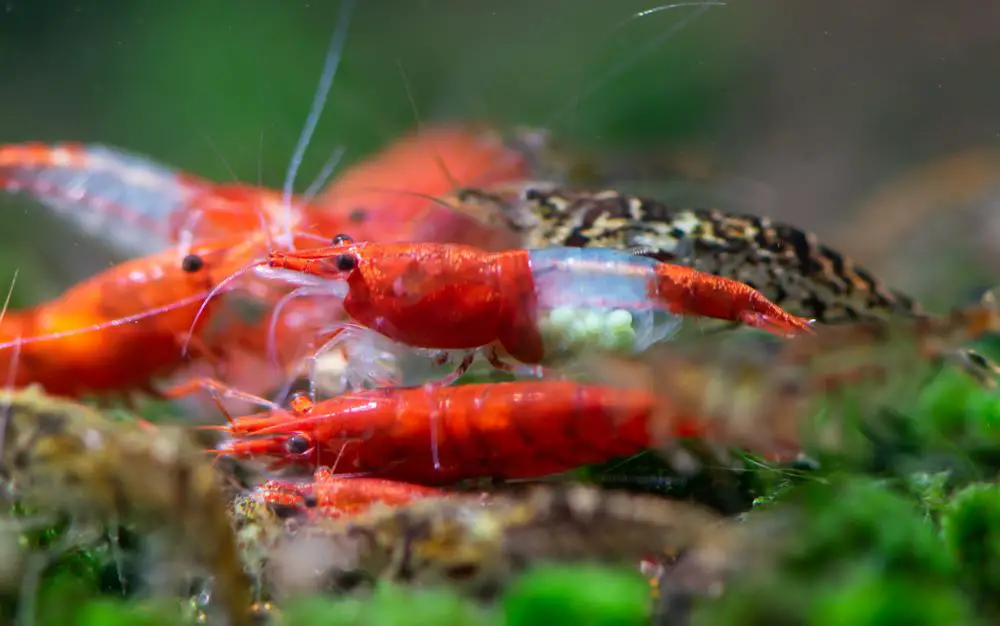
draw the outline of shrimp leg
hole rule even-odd
[[[221,401],[225,399],[233,399],[245,401],[252,404],[275,410],[282,408],[278,405],[257,395],[235,389],[222,383],[218,380],[206,377],[198,377],[165,389],[161,393],[166,399],[177,399],[189,396],[199,392],[206,391],[221,408]]]

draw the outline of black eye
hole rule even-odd
[[[310,493],[303,495],[303,504],[305,507],[312,508],[318,506],[318,500],[315,494]]]
[[[202,257],[196,254],[189,254],[182,259],[181,267],[184,272],[189,273],[193,273],[198,271],[204,267],[204,261]]]
[[[342,233],[334,236],[331,243],[335,246],[340,245],[344,245],[354,243],[353,238],[349,235]]]
[[[355,223],[359,223],[364,222],[367,218],[367,209],[359,207],[351,211],[348,217],[349,221]]]
[[[543,200],[545,196],[541,189],[534,188],[529,187],[523,191],[523,198],[528,201],[532,201]]]
[[[306,437],[299,435],[294,435],[285,440],[285,448],[288,453],[294,455],[301,455],[308,451],[311,447],[310,441]]]
[[[337,269],[344,272],[350,271],[358,267],[358,260],[356,256],[352,254],[341,254],[336,257],[335,262]]]

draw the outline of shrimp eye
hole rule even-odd
[[[303,505],[308,508],[315,508],[318,504],[318,500],[315,494],[310,493],[303,496]]]
[[[288,453],[294,455],[300,455],[306,453],[311,447],[310,441],[306,437],[299,435],[294,435],[285,440],[285,448]]]
[[[344,253],[337,256],[335,260],[335,264],[338,270],[345,272],[350,271],[357,268],[358,264],[358,260],[356,256],[352,254],[348,254]]]
[[[354,243],[353,238],[349,235],[342,233],[334,236],[331,243],[335,246],[349,244]]]
[[[194,254],[189,254],[182,259],[181,268],[185,273],[193,273],[198,271],[204,267],[204,260],[200,255]]]

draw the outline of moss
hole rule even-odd
[[[191,622],[179,604],[167,602],[145,603],[108,599],[101,599],[92,602],[81,608],[73,621],[64,624],[76,626],[176,626]]]
[[[869,624],[972,623],[949,618],[958,616],[964,619],[971,614],[971,607],[955,585],[958,569],[955,561],[944,547],[920,506],[899,490],[893,481],[841,475],[820,483],[807,483],[789,491],[782,506],[796,506],[800,512],[799,535],[787,538],[772,570],[734,581],[721,602],[700,607],[695,624],[815,624],[824,626]],[[922,616],[945,616],[944,621],[926,621]],[[921,617],[908,622],[910,615]],[[895,606],[904,598],[904,606]]]
[[[1000,486],[993,484],[977,484],[966,487],[956,494],[945,508],[941,520],[941,533],[948,551],[958,563],[961,571],[961,580],[980,603],[995,616],[1000,616]]]
[[[502,602],[503,616],[501,623],[507,626],[612,626],[642,625],[649,622],[649,584],[636,572],[622,572],[595,567],[580,566],[576,567],[550,567],[537,569],[524,576],[509,589]]]
[[[818,592],[811,603],[805,623],[811,626],[888,626],[898,624],[910,626],[936,626],[942,624],[959,624],[971,626],[977,623],[970,605],[958,589],[944,585],[937,585],[898,578],[885,577],[878,567],[861,567],[846,573],[842,583]]]
[[[483,609],[447,590],[413,590],[390,585],[380,585],[372,596],[364,599],[349,599],[339,600],[322,597],[301,598],[289,605],[283,615],[282,623],[287,626],[310,626],[317,624],[332,626],[391,626],[397,624],[434,624],[440,626],[472,626],[489,623],[489,616]]]

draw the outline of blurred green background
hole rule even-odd
[[[562,137],[599,151],[636,146],[704,159],[711,164],[711,177],[697,182],[660,181],[641,190],[669,200],[770,215],[813,230],[895,284],[939,306],[967,298],[969,290],[990,285],[999,256],[995,190],[1000,180],[1000,157],[986,165],[986,174],[964,185],[976,187],[953,202],[935,200],[935,220],[917,219],[885,249],[854,239],[879,212],[857,218],[856,206],[910,169],[971,148],[993,151],[1000,137],[1000,99],[994,65],[1000,54],[1000,2],[903,0],[821,2],[814,0],[732,0],[721,6],[690,3],[635,18],[636,14],[664,5],[644,0],[361,0],[352,21],[343,64],[296,187],[304,189],[335,147],[346,146],[346,164],[370,153],[418,123],[461,118],[546,126]],[[0,142],[79,140],[116,145],[215,180],[240,180],[280,186],[308,110],[340,6],[335,0],[104,0],[6,0],[0,13]],[[17,302],[37,300],[107,263],[82,241],[39,216],[29,203],[3,200],[9,210],[0,214],[0,281],[20,267]]]

